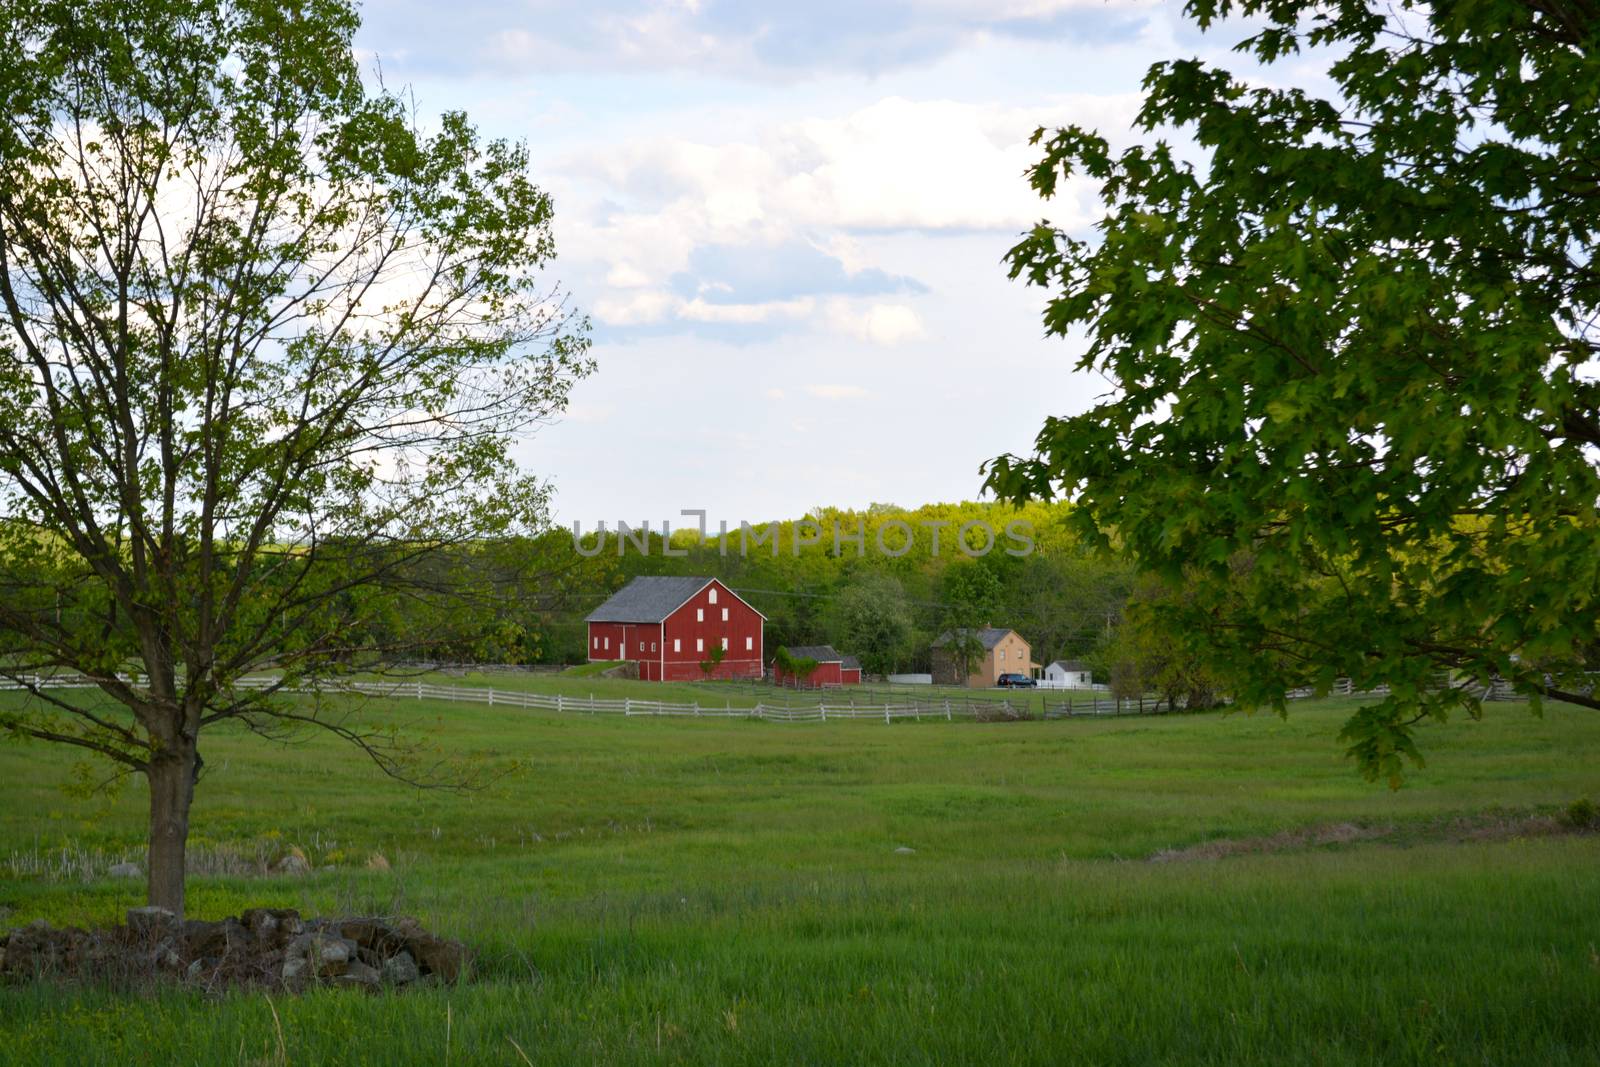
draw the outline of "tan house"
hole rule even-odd
[[[1015,631],[1003,628],[987,627],[982,629],[945,632],[932,645],[933,680],[935,684],[960,685],[977,688],[993,687],[1002,674],[1016,673],[1033,679],[1039,665],[1032,661],[1030,644]],[[960,657],[957,653],[958,635],[975,640],[979,655],[973,673],[964,676]]]

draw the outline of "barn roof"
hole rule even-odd
[[[634,579],[585,617],[587,622],[609,622],[650,623],[661,622],[712,581],[711,577],[689,576],[642,576]]]
[[[817,645],[815,646],[785,646],[790,655],[798,659],[812,659],[819,663],[841,662],[843,657],[829,645]]]
[[[986,650],[992,650],[1009,634],[1014,631],[1009,628],[986,627],[975,631],[962,629],[961,633],[974,633]],[[933,642],[933,647],[942,647],[952,643],[955,631],[946,631]]]
[[[850,669],[861,670],[861,665],[859,659],[852,655],[846,655],[842,657],[841,665],[843,669]]]

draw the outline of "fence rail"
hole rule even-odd
[[[789,691],[754,685],[740,686],[725,682],[736,694],[753,696],[754,704],[709,703],[535,693],[486,687],[441,685],[422,681],[351,681],[309,686],[284,686],[278,677],[261,676],[241,679],[235,684],[240,689],[357,694],[392,699],[434,700],[595,715],[703,718],[750,718],[779,722],[824,722],[834,720],[896,721],[910,719],[1002,721],[1032,718],[1107,717],[1181,713],[1184,709],[1165,708],[1150,699],[1117,699],[1095,691],[1068,691],[1067,699],[974,699],[964,690],[911,695],[891,692],[886,700],[858,700],[841,689],[814,690],[816,701],[796,700]],[[98,683],[85,676],[36,676],[0,681],[0,690],[83,689],[98,687]],[[1478,693],[1485,700],[1519,699],[1506,682],[1498,681]],[[1332,686],[1332,695],[1386,695],[1386,687],[1366,691],[1354,690],[1349,679],[1341,679]],[[1303,699],[1316,695],[1310,688],[1288,692],[1289,699]],[[786,694],[781,702],[763,698],[774,693]],[[128,675],[117,675],[123,682],[135,681]]]

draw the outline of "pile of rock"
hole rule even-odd
[[[104,929],[54,928],[42,921],[0,936],[0,977],[134,980],[164,977],[207,985],[272,985],[298,989],[318,983],[376,990],[422,982],[455,982],[465,975],[471,959],[462,943],[430,935],[416,920],[405,918],[302,919],[295,910],[256,908],[220,921],[180,921],[168,910],[149,907],[130,910],[125,925]]]

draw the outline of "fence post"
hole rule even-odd
[[[493,706],[494,702],[494,690],[492,687],[487,690],[488,697],[487,702],[489,706]]]
[[[951,708],[948,696],[945,700],[945,709],[947,721],[951,721]]]
[[[594,711],[594,695],[591,691],[589,695],[588,708],[588,712],[593,715]]]
[[[890,724],[890,710],[889,705],[885,702],[884,709],[884,717],[886,725]]]
[[[415,686],[416,699],[422,699],[422,684],[419,680]]]
[[[563,707],[563,697],[559,692],[557,695],[557,707],[558,713],[564,710]]]
[[[624,704],[624,711],[625,717],[631,716],[631,698],[625,697]]]

